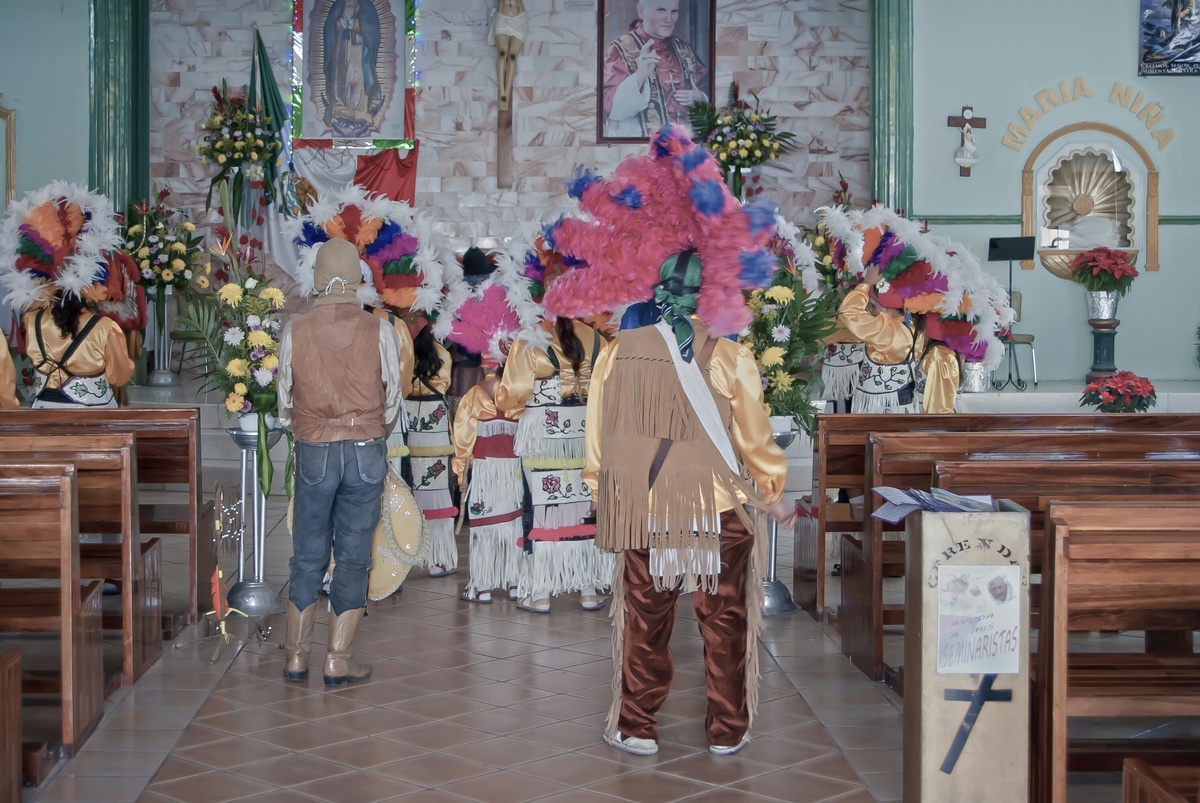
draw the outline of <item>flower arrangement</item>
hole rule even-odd
[[[784,258],[772,286],[751,291],[748,302],[753,315],[750,325],[738,338],[753,354],[762,376],[765,399],[773,415],[792,415],[800,428],[811,435],[815,430],[815,412],[809,401],[818,363],[811,358],[822,352],[821,340],[832,332],[836,315],[836,301],[827,294],[817,295],[806,290],[802,276],[795,263]]]
[[[820,275],[823,287],[843,293],[851,287],[855,277],[848,273],[841,272],[836,264],[833,249],[834,244],[827,235],[825,220],[820,220],[815,229],[804,234],[809,247],[814,251],[816,269]],[[849,210],[853,203],[848,183],[839,170],[839,189],[832,194],[832,206],[843,211]]]
[[[1094,406],[1099,412],[1114,413],[1132,413],[1145,412],[1156,404],[1156,393],[1153,385],[1149,380],[1130,371],[1119,371],[1111,375],[1095,380],[1087,385],[1080,401],[1080,406]]]
[[[203,162],[216,164],[219,168],[211,183],[205,206],[211,206],[213,188],[232,177],[233,220],[240,220],[245,191],[244,182],[248,178],[253,186],[261,187],[266,192],[261,205],[269,204],[275,195],[273,181],[267,183],[265,165],[275,165],[282,148],[282,142],[272,119],[261,106],[249,107],[244,96],[230,94],[224,80],[220,88],[212,87],[214,102],[211,113],[202,126],[203,136],[195,151]]]
[[[730,188],[734,195],[740,197],[742,189],[742,169],[753,167],[775,158],[795,148],[795,134],[777,130],[777,117],[762,109],[757,93],[750,92],[754,99],[753,106],[739,97],[738,83],[732,82],[726,106],[719,109],[701,101],[689,107],[689,118],[697,141],[715,156],[730,181]]]
[[[1139,274],[1133,265],[1129,252],[1103,247],[1097,247],[1082,253],[1071,262],[1072,278],[1091,292],[1115,292],[1121,297],[1127,293],[1133,281]]]
[[[168,208],[165,203],[170,194],[170,189],[158,190],[153,206],[145,199],[131,206],[126,217],[123,234],[125,248],[137,265],[140,272],[139,283],[146,287],[159,288],[170,286],[186,291],[193,282],[198,289],[208,289],[210,281],[207,276],[210,268],[196,264],[202,252],[203,238],[196,233],[196,226],[184,218],[182,211]]]

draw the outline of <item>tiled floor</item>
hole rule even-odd
[[[63,765],[40,790],[27,790],[25,801],[340,801],[531,801],[585,803],[592,801],[887,801],[900,799],[900,715],[892,699],[850,666],[828,631],[801,612],[766,620],[761,701],[751,744],[735,757],[713,757],[705,751],[703,723],[705,705],[700,641],[689,604],[682,604],[672,646],[678,668],[670,697],[661,714],[660,754],[636,758],[602,744],[600,737],[611,694],[610,622],[606,612],[585,613],[574,596],[559,598],[549,616],[524,613],[502,597],[490,606],[469,605],[456,599],[463,575],[432,579],[417,571],[391,599],[370,605],[355,644],[356,656],[373,664],[374,676],[365,684],[327,691],[320,680],[326,614],[319,616],[309,682],[302,685],[282,681],[282,616],[276,616],[268,642],[235,640],[210,664],[216,641],[170,649],[134,688],[122,690],[108,702],[106,717],[77,757]],[[266,555],[268,579],[281,588],[290,551],[281,498],[272,497]],[[790,578],[790,538],[780,542],[779,577]],[[184,577],[184,568],[173,561],[163,575]]]

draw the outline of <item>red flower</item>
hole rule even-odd
[[[1101,412],[1144,412],[1156,405],[1156,395],[1154,387],[1150,381],[1129,371],[1119,371],[1111,375],[1095,380],[1087,385],[1080,401],[1080,406],[1090,405],[1095,407]]]
[[[1090,291],[1115,292],[1123,296],[1128,290],[1133,279],[1139,275],[1133,265],[1129,254],[1124,251],[1102,247],[1097,247],[1079,255],[1071,262],[1072,278]]]

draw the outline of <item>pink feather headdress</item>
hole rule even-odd
[[[543,303],[550,314],[577,317],[652,298],[662,264],[670,255],[695,248],[703,265],[697,316],[716,334],[731,334],[743,330],[752,318],[742,290],[769,285],[779,262],[765,247],[775,232],[775,208],[761,200],[744,206],[727,190],[717,160],[679,128],[668,125],[651,138],[649,155],[626,158],[608,180],[580,167],[568,184],[569,195],[579,200],[584,217],[566,217],[549,227],[545,237],[550,248],[564,255],[569,270],[549,287]]]

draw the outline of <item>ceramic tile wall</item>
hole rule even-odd
[[[572,208],[561,181],[580,162],[606,171],[639,147],[595,144],[596,0],[534,0],[528,3],[529,33],[516,73],[512,191],[496,188],[495,49],[485,43],[488,0],[425,0],[420,7],[418,65],[421,83],[416,123],[422,145],[417,205],[433,211],[447,233],[463,239],[506,234],[513,221],[551,218]],[[841,169],[857,198],[868,198],[869,0],[718,0],[716,86],[719,101],[733,78],[746,90],[755,89],[786,130],[797,132],[799,148],[762,172],[766,191],[794,221],[809,222],[812,207],[829,201]],[[240,85],[249,78],[253,24],[261,30],[286,99],[289,72],[284,58],[290,39],[291,3],[286,0],[153,0],[151,15],[151,136],[154,180],[175,192],[175,203],[201,208],[212,170],[194,157],[199,126],[209,110],[211,87],[225,78]]]

